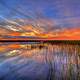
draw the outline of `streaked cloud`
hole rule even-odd
[[[38,38],[50,38],[63,37],[61,36],[66,37],[71,37],[76,38],[74,37],[72,36],[76,36],[80,37],[80,31],[79,33],[80,25],[80,10],[79,12],[80,6],[80,1],[78,0],[74,1],[76,0],[46,0],[48,1],[44,0],[27,0],[29,1],[25,0],[24,1],[20,0],[6,0],[8,1],[4,0],[1,0],[0,3],[1,4],[0,7],[0,31],[1,29],[0,33],[0,37],[3,38],[11,38],[15,37],[13,38],[26,37],[31,38],[31,39],[35,37]]]

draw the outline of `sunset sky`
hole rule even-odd
[[[23,38],[30,39],[41,39],[62,40],[80,40],[80,0],[0,0],[0,39],[10,39],[14,38],[19,39],[25,39]]]

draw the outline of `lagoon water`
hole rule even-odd
[[[0,43],[0,80],[80,80],[80,45],[63,44],[58,44],[42,43],[26,43],[28,42],[22,43],[12,43],[6,42],[8,43]]]

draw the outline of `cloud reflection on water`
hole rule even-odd
[[[45,43],[45,44],[40,43],[39,45],[39,43],[35,44],[25,43],[27,44],[21,43],[0,43],[0,79],[9,80],[55,80],[53,79],[58,80],[62,80],[60,79],[66,80],[64,79],[69,80],[79,80],[80,78],[80,46],[78,45],[62,44],[53,44],[53,45]]]

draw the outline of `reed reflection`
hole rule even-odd
[[[62,44],[52,44],[54,45],[47,43],[0,43],[0,79],[9,80],[15,80],[13,79],[18,80],[79,80],[80,78],[80,46],[78,45]]]

